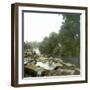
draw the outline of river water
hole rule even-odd
[[[50,64],[49,62],[42,63],[44,62],[37,62],[36,66],[39,66],[45,69],[49,70],[53,70],[56,66],[54,63]]]

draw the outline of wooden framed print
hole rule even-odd
[[[11,85],[16,87],[23,86],[29,86],[50,85],[63,84],[78,83],[86,83],[87,81],[87,7],[66,6],[58,5],[50,5],[36,4],[16,3],[11,5],[11,56]]]

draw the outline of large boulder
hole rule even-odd
[[[37,72],[35,70],[25,67],[24,68],[24,76],[27,77],[36,77],[37,76]]]
[[[45,69],[41,67],[37,66],[33,64],[28,63],[28,64],[24,66],[24,68],[25,74],[32,77],[41,76],[42,73]]]

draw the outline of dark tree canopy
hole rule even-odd
[[[54,50],[56,46],[57,48],[58,41],[58,37],[57,33],[53,32],[52,32],[49,37],[45,37],[43,41],[43,43],[42,41],[39,48],[41,53],[45,55],[52,56],[54,55]]]
[[[79,56],[80,51],[79,47],[80,49],[80,15],[78,14],[70,14],[72,15],[68,14],[64,14],[63,17],[64,21],[62,26],[59,32],[59,39],[62,46],[61,51],[63,56]]]
[[[51,33],[50,33],[49,37],[45,37],[44,39],[40,44],[39,49],[41,53],[42,54],[50,56],[51,56],[55,57],[53,56],[66,57],[74,57],[79,56],[80,50],[80,15],[78,14],[63,14],[63,20],[62,25],[58,33],[53,32]]]

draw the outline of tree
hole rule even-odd
[[[39,49],[42,55],[43,54],[49,56],[54,56],[55,55],[54,50],[55,48],[58,44],[58,40],[57,35],[58,37],[57,33],[53,32],[51,33],[50,33],[49,37],[45,37],[43,41],[44,42],[41,42]]]
[[[48,56],[52,56],[55,57],[53,56],[60,57],[76,57],[80,55],[80,14],[63,14],[63,22],[61,28],[58,33],[52,32],[50,33],[49,37],[45,37],[43,41],[41,43],[39,47],[39,49],[42,55],[43,54]]]
[[[32,48],[33,47],[31,47],[29,42],[24,42],[24,51],[25,51]]]
[[[64,14],[63,17],[64,21],[62,26],[59,32],[59,42],[60,42],[62,46],[61,50],[62,54],[61,52],[62,56],[69,56],[71,57],[74,56],[79,56],[80,50],[80,15],[78,14]]]

